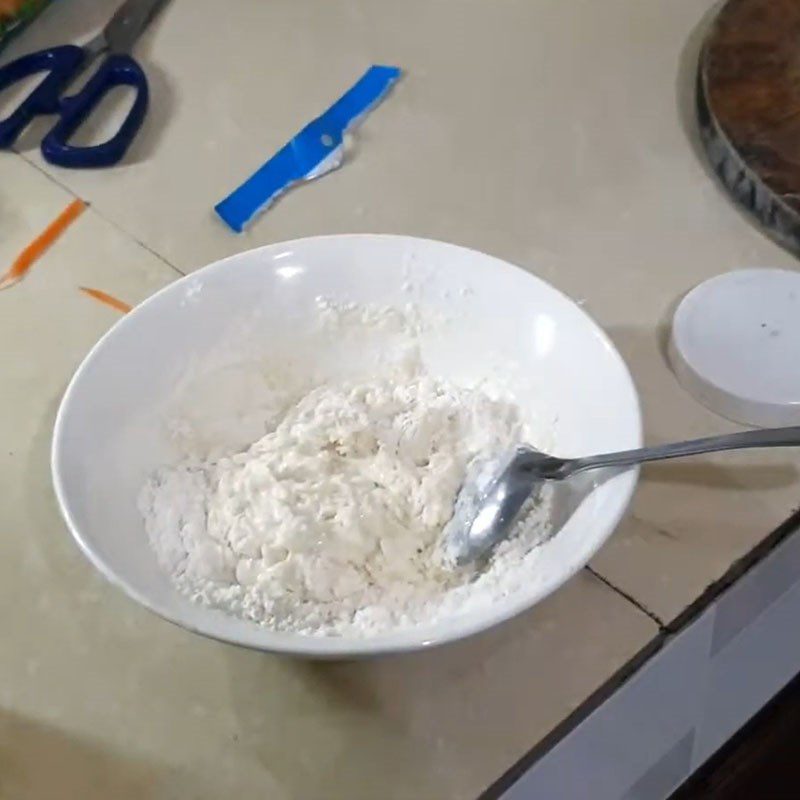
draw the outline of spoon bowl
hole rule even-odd
[[[535,497],[544,482],[564,480],[582,472],[602,468],[626,468],[647,462],[739,449],[800,446],[800,426],[749,431],[582,458],[565,459],[546,454],[528,445],[523,445],[499,457],[481,460],[471,466],[455,502],[453,516],[444,529],[442,545],[443,561],[452,565],[461,566],[487,556],[496,545],[510,536],[513,528],[528,500]]]

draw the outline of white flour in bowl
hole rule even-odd
[[[388,322],[399,328],[405,343],[401,356],[394,352],[377,374],[339,381],[326,380],[287,399],[269,422],[266,433],[248,447],[204,458],[190,458],[156,472],[141,491],[140,504],[150,540],[160,563],[179,589],[198,601],[279,630],[321,635],[364,635],[431,622],[498,599],[530,578],[531,558],[547,531],[547,496],[531,507],[517,527],[517,536],[502,545],[482,569],[453,571],[440,564],[438,544],[469,463],[477,456],[500,451],[520,441],[534,441],[530,425],[515,402],[484,387],[462,388],[429,375],[414,347],[418,321],[393,311],[320,305],[324,324],[367,333]]]

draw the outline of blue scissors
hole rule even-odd
[[[128,54],[136,40],[166,0],[127,0],[117,11],[102,32],[84,47],[73,45],[58,46],[26,55],[0,68],[0,91],[36,73],[43,72],[48,74],[13,113],[0,122],[0,149],[10,149],[24,129],[37,115],[57,114],[60,118],[41,142],[41,154],[49,163],[72,168],[112,166],[120,161],[135,137],[145,117],[149,100],[148,81],[139,64]],[[131,86],[137,91],[132,108],[116,134],[106,142],[93,146],[72,146],[69,140],[108,92],[116,86]],[[103,54],[108,54],[97,70],[76,95],[61,97],[64,90],[82,70]]]

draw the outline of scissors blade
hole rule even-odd
[[[166,0],[127,0],[117,11],[102,32],[102,36],[111,53],[128,53],[140,35],[154,17]]]

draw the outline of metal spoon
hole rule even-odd
[[[564,480],[578,473],[604,467],[626,468],[646,462],[737,449],[800,446],[800,426],[771,429],[756,430],[583,458],[564,459],[545,454],[528,445],[523,445],[500,457],[473,462],[456,500],[453,516],[443,530],[442,553],[445,561],[455,565],[464,565],[488,554],[492,548],[508,537],[512,526],[524,504],[543,482]]]

